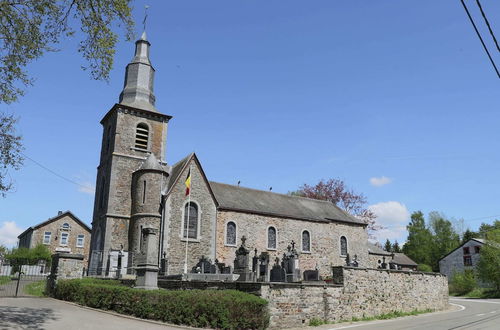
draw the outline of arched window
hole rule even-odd
[[[310,239],[310,235],[309,231],[305,230],[302,233],[302,251],[305,252],[310,252],[311,244]]]
[[[136,131],[135,148],[146,150],[148,149],[149,129],[149,128],[145,123],[141,123],[137,125]]]
[[[347,254],[347,241],[346,237],[342,236],[340,239],[340,253],[342,256],[346,256]]]
[[[187,237],[191,239],[196,239],[198,236],[198,208],[195,203],[191,202],[191,203],[185,205],[184,213],[183,238]],[[187,218],[189,214],[189,219]]]
[[[268,228],[267,239],[267,248],[270,249],[276,249],[277,245],[277,233],[275,228],[274,227],[270,227]]]
[[[226,228],[226,245],[236,245],[236,224],[233,222],[231,221],[227,223]]]
[[[62,227],[61,225],[62,229],[69,229],[70,227],[71,226],[67,223],[63,223]]]

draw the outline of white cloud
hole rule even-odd
[[[82,182],[78,187],[78,191],[86,194],[93,195],[94,195],[95,191],[95,186],[89,182]]]
[[[15,246],[17,243],[17,236],[24,231],[24,230],[17,226],[15,222],[13,221],[4,221],[1,226],[0,229],[0,245],[3,245],[9,247],[9,248]]]
[[[390,183],[392,182],[392,179],[384,176],[380,177],[373,177],[369,180],[371,184],[371,185],[379,187]]]
[[[376,231],[374,234],[377,239],[383,242],[388,238],[392,241],[397,240],[401,245],[406,239],[407,235],[406,226],[409,223],[410,213],[404,204],[396,201],[390,201],[374,204],[369,206],[368,209],[372,211],[377,217],[377,223],[386,228]]]

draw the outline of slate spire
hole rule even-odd
[[[155,71],[151,64],[149,57],[151,43],[147,39],[145,30],[142,34],[140,39],[135,42],[135,55],[131,61],[127,66],[125,75],[124,88],[119,97],[119,103],[125,105],[146,110],[154,111],[158,111],[155,107],[155,97],[153,92],[154,82],[154,75]]]

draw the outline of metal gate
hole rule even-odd
[[[13,265],[7,264],[0,265],[0,297],[12,297],[33,296],[40,292],[45,288],[47,277],[49,275],[50,269],[44,262],[40,262],[34,265],[24,264],[17,264]]]

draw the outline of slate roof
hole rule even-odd
[[[219,209],[266,215],[321,222],[337,221],[366,226],[364,222],[348,214],[330,202],[301,197],[294,196],[253,189],[210,181],[209,183],[211,187],[218,204]]]
[[[191,158],[193,156],[193,152],[184,158],[173,165],[171,170],[170,177],[167,188],[166,192],[169,192],[176,181],[178,177],[181,173],[186,164]]]
[[[418,266],[418,264],[414,262],[414,261],[404,254],[402,253],[394,253],[394,256],[392,262],[396,263],[397,265],[412,266]]]
[[[367,245],[369,254],[381,255],[386,256],[390,256],[393,254],[390,252],[386,251],[372,243],[368,242]]]
[[[34,230],[44,226],[63,217],[67,215],[71,217],[85,229],[89,232],[91,232],[91,231],[90,227],[73,214],[71,211],[64,211],[66,212],[62,212],[62,213],[50,218],[49,219],[34,226],[32,226],[28,228],[17,237],[20,238],[30,231],[30,230]]]

